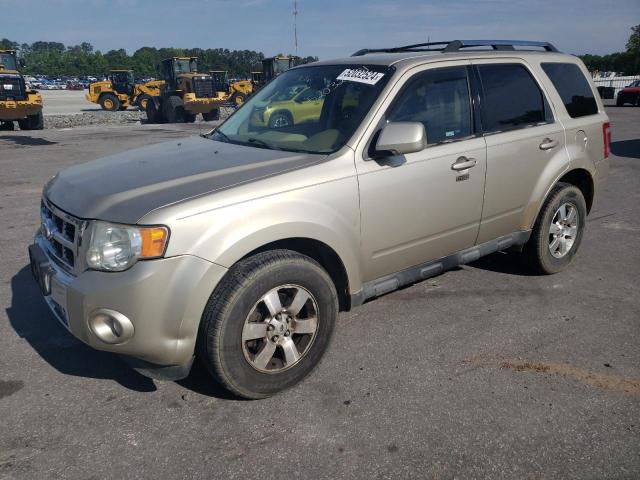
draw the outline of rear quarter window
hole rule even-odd
[[[543,63],[540,65],[553,84],[561,98],[569,115],[574,118],[597,114],[598,108],[593,92],[581,69],[577,65],[569,63]]]

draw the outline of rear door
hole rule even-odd
[[[487,146],[487,170],[483,212],[477,243],[482,243],[510,233],[531,228],[523,223],[529,209],[536,209],[533,192],[543,171],[550,162],[566,162],[565,136],[562,124],[556,121],[546,96],[533,72],[521,59],[496,59],[476,60],[472,62],[480,87],[481,99],[480,103],[482,126]]]

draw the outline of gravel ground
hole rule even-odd
[[[590,214],[581,251],[568,269],[554,276],[532,276],[512,254],[496,254],[372,301],[339,317],[333,342],[319,368],[302,384],[273,398],[252,402],[229,398],[198,367],[189,378],[178,383],[152,381],[128,369],[116,356],[90,349],[72,337],[51,315],[29,271],[26,249],[38,225],[38,207],[43,183],[59,169],[139,146],[198,134],[199,125],[110,125],[38,132],[0,132],[0,394],[0,479],[204,478],[387,479],[515,479],[637,480],[640,476],[640,292],[638,288],[640,213],[640,108],[610,108],[613,136],[610,179],[601,199]]]
[[[45,125],[45,129],[55,129],[94,125],[116,125],[137,124],[146,123],[146,113],[132,109],[132,110],[113,112],[104,111],[100,110],[71,115],[49,115],[44,117]],[[222,108],[220,115],[221,120],[225,119],[233,112],[233,108]],[[213,123],[204,121],[199,115],[195,123]]]

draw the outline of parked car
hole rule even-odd
[[[84,88],[83,84],[78,81],[68,81],[66,84],[66,89],[69,90],[83,90]]]
[[[365,301],[497,251],[516,249],[537,273],[554,274],[573,262],[585,233],[586,218],[601,191],[609,167],[610,121],[582,62],[547,43],[502,41],[453,41],[357,52],[352,57],[291,68],[261,89],[221,125],[208,134],[145,147],[62,170],[45,185],[41,206],[41,228],[29,250],[32,270],[54,315],[73,335],[94,348],[120,354],[137,370],[151,377],[179,379],[187,375],[196,356],[206,367],[214,379],[236,395],[260,399],[297,384],[313,370],[329,345],[339,311],[352,309]],[[254,121],[256,108],[266,108],[301,83],[322,95],[321,113],[308,122],[277,126]],[[411,335],[389,322],[390,335]]]
[[[632,83],[618,92],[616,100],[616,105],[620,107],[626,104],[640,106],[640,80],[637,80]]]

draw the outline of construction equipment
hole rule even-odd
[[[250,80],[238,80],[234,82],[230,82],[228,72],[224,70],[213,70],[209,72],[213,80],[217,99],[218,97],[222,103],[229,103],[235,106],[239,106],[254,92],[254,83]]]
[[[160,88],[164,82],[162,81],[153,81],[142,84],[135,84],[133,70],[119,69],[109,71],[108,79],[104,81],[94,82],[89,85],[89,89],[84,98],[93,103],[98,103],[105,110],[110,111],[125,110],[132,105],[138,106],[141,110],[145,110],[148,99],[153,96],[159,95]]]
[[[189,123],[194,122],[197,114],[202,114],[204,120],[217,120],[219,116],[219,108],[223,102],[216,93],[213,78],[209,74],[197,72],[197,57],[172,57],[162,61],[158,68],[159,76],[164,82],[157,95],[152,97],[147,104],[146,111],[149,123]]]
[[[18,71],[18,66],[23,67],[25,62],[17,60],[16,50],[0,50],[0,127],[4,129],[13,130],[15,121],[17,121],[21,130],[43,130],[43,116],[42,112],[43,106],[42,97],[27,85],[24,78]]]
[[[297,56],[281,55],[267,58],[262,60],[263,71],[262,82],[265,84],[282,73],[290,69],[303,63],[303,59]]]

